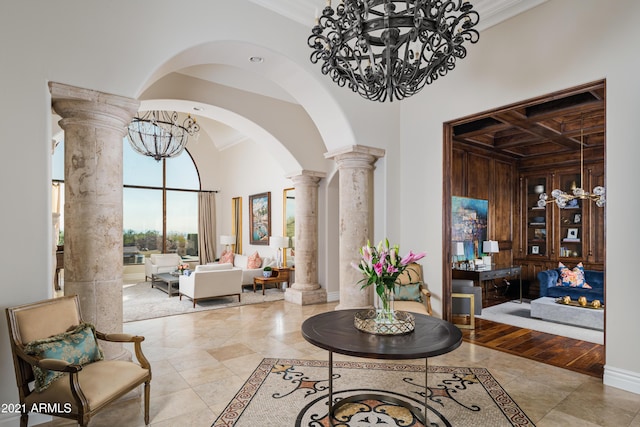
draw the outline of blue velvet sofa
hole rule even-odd
[[[560,268],[555,269],[549,270],[539,272],[537,276],[539,281],[541,297],[552,297],[556,298],[566,296],[570,296],[572,300],[576,300],[581,296],[585,296],[588,302],[595,300],[600,300],[604,305],[604,271],[584,270],[585,281],[592,289],[578,287],[560,286],[558,284]]]

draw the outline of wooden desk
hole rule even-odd
[[[272,276],[267,278],[265,277],[254,277],[253,284],[253,288],[254,294],[256,291],[256,285],[261,284],[263,296],[265,293],[265,289],[266,285],[271,284],[287,283],[288,286],[290,279],[290,273],[293,268],[285,267],[273,267],[272,272]]]
[[[495,279],[515,277],[517,276],[519,281],[519,302],[522,303],[522,291],[521,266],[515,266],[499,267],[499,266],[490,270],[477,271],[461,270],[452,270],[452,279],[474,280],[476,286],[482,287],[484,295],[488,295],[488,290],[486,286],[486,282],[491,282]]]

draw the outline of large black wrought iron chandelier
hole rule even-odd
[[[184,120],[182,124],[178,124],[178,113],[174,111],[172,113],[165,111],[148,111],[133,118],[128,127],[129,140],[132,147],[135,151],[143,155],[152,157],[158,161],[164,158],[168,158],[175,157],[181,154],[186,146],[189,136],[193,136],[197,139],[198,134],[200,127],[190,115]]]
[[[400,100],[413,95],[455,67],[456,58],[466,58],[467,51],[464,42],[477,43],[480,34],[473,27],[479,23],[479,15],[467,1],[459,0],[341,0],[334,10],[329,0],[308,39],[308,45],[314,50],[310,58],[313,63],[321,62],[322,73],[328,75],[341,87],[345,85],[365,98],[373,101]]]

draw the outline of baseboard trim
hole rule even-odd
[[[335,302],[340,300],[340,292],[338,291],[334,291],[336,292],[327,292],[327,302]]]
[[[640,374],[638,373],[605,365],[604,369],[603,382],[606,385],[614,387],[637,394],[640,394]]]

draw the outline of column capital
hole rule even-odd
[[[299,185],[312,184],[318,184],[320,180],[326,177],[326,173],[322,172],[316,171],[301,170],[301,171],[294,172],[287,175],[286,177],[292,180],[294,184]]]
[[[124,135],[128,126],[139,107],[140,101],[130,98],[67,85],[54,82],[49,82],[53,110],[62,117],[60,125],[64,130],[67,125],[79,124],[83,126],[91,125],[97,127],[104,127],[116,130]]]
[[[362,145],[350,145],[329,152],[324,154],[325,159],[333,159],[337,161],[349,159],[357,159],[368,160],[372,164],[381,157],[384,157],[386,152],[383,148],[369,147]]]

